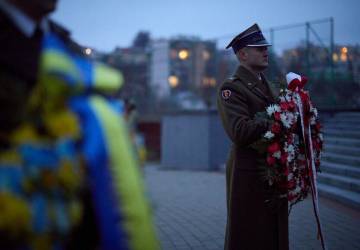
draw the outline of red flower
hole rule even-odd
[[[289,175],[289,169],[286,167],[284,171],[284,175],[287,176]]]
[[[322,127],[322,126],[318,121],[315,126],[317,132],[321,132],[320,131]]]
[[[300,146],[299,149],[300,154],[304,154],[305,153],[305,149],[304,146]]]
[[[288,136],[287,138],[287,142],[288,144],[292,144],[293,142],[293,137],[292,136]]]
[[[321,149],[321,146],[317,140],[313,140],[313,148],[318,151],[319,150]]]
[[[287,184],[287,188],[291,190],[292,190],[296,187],[296,183],[295,180],[289,180]]]
[[[289,108],[289,107],[288,103],[284,102],[283,102],[279,104],[281,105],[280,106],[282,110],[288,110]]]
[[[290,202],[294,200],[295,200],[296,196],[296,195],[289,192],[288,195],[288,201],[290,201]]]
[[[286,164],[287,162],[287,160],[288,154],[285,152],[281,154],[281,156],[280,160],[282,164]]]
[[[271,130],[271,132],[275,134],[279,134],[281,131],[281,125],[277,122],[276,122],[272,125]]]
[[[275,112],[274,114],[275,120],[280,121],[281,120],[280,113],[281,112]]]
[[[294,110],[295,109],[295,105],[294,102],[290,101],[292,102],[289,102],[288,106],[289,104],[289,110]]]
[[[280,146],[278,142],[273,142],[273,143],[269,145],[268,149],[267,149],[270,154],[272,154],[280,150]]]
[[[274,157],[270,156],[268,156],[267,159],[267,164],[271,166],[275,164],[276,160]]]

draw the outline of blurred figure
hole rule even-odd
[[[123,117],[107,97],[119,91],[123,83],[122,75],[102,64],[94,63],[85,57],[81,47],[71,40],[68,31],[48,19],[47,15],[56,9],[56,0],[8,0],[0,2],[0,201],[0,249],[101,249],[108,250],[126,249],[151,250],[159,248],[147,202],[144,197],[144,189],[136,162],[133,156],[130,140]]]
[[[127,126],[134,146],[134,151],[136,156],[137,156],[140,166],[144,166],[146,160],[147,154],[144,137],[141,133],[139,133],[137,129],[138,121],[138,114],[137,110],[136,103],[131,99],[126,98],[124,101],[125,109],[125,118],[127,122]]]
[[[124,101],[125,107],[125,115],[130,133],[133,134],[135,134],[137,129],[137,125],[138,115],[137,108],[135,102],[131,99],[126,98]]]

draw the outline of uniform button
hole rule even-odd
[[[253,83],[248,83],[249,86],[253,85],[251,84]]]

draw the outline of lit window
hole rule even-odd
[[[339,60],[339,56],[335,53],[334,52],[332,56],[333,60],[333,61],[337,62]]]
[[[202,53],[203,60],[207,61],[208,60],[210,59],[210,53],[206,50],[205,49]]]
[[[347,54],[346,53],[342,53],[340,56],[340,59],[342,62],[346,62],[347,60]]]
[[[178,86],[179,82],[179,81],[178,77],[173,75],[172,77],[171,75],[168,79],[168,80],[170,87],[174,88]]]
[[[180,50],[178,54],[178,55],[181,60],[185,60],[188,59],[189,55],[189,51],[184,49],[182,50]]]

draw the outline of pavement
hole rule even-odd
[[[225,175],[221,172],[209,172],[160,169],[157,165],[152,164],[145,167],[145,178],[149,198],[152,205],[159,237],[163,250],[183,250],[188,249],[203,250],[219,250],[223,249],[226,218],[225,189]],[[328,199],[320,197],[319,209],[326,243],[329,250],[360,250],[360,212]],[[316,225],[310,198],[295,205],[291,211],[289,223],[290,250],[302,250],[321,249],[320,241],[316,237]]]

